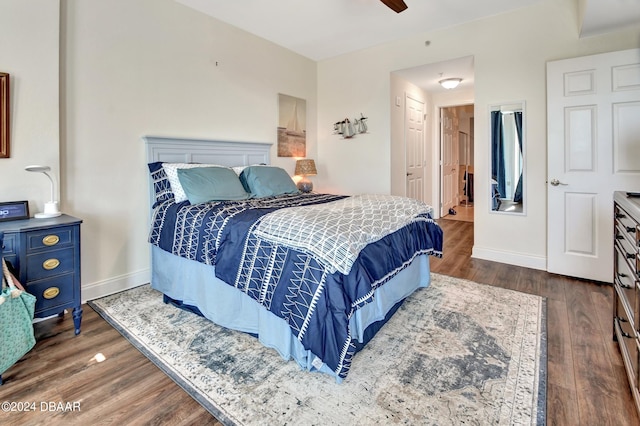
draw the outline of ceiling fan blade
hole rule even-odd
[[[402,12],[403,11],[408,7],[403,0],[381,0],[383,3],[394,11],[398,13]]]

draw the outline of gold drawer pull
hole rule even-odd
[[[60,261],[58,259],[52,258],[53,259],[48,259],[44,261],[42,265],[44,269],[48,270],[52,270],[56,268],[60,265]]]
[[[42,243],[47,246],[51,246],[56,245],[59,241],[60,239],[58,235],[47,235],[42,239]]]
[[[61,290],[57,287],[48,287],[43,293],[43,297],[46,299],[52,299],[59,295],[60,291]]]

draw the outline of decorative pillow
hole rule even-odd
[[[253,198],[259,198],[286,194],[299,193],[298,189],[292,179],[284,169],[278,167],[268,166],[249,166],[243,170],[240,175],[240,179],[246,191],[250,193]]]
[[[190,203],[195,204],[211,201],[236,200],[248,199],[250,195],[246,193],[243,186],[235,172],[232,169],[219,167],[201,167],[199,168],[185,168],[177,169],[177,174],[183,189]]]
[[[153,184],[154,196],[154,203],[152,208],[156,207],[160,204],[166,202],[174,202],[174,195],[168,179],[164,170],[162,162],[155,162],[153,163],[149,163],[148,166]]]
[[[258,164],[254,164],[249,166],[239,166],[231,167],[238,176],[242,173],[242,171],[248,167],[257,166],[266,166],[266,164],[262,163]]]
[[[218,167],[227,168],[224,166],[209,164],[187,163],[163,163],[163,168],[171,186],[175,199],[175,203],[186,201],[188,199],[183,189],[177,174],[177,169],[184,169],[206,167]]]

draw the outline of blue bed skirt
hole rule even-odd
[[[197,308],[201,314],[218,325],[255,335],[264,346],[275,349],[285,360],[294,359],[301,368],[311,371],[319,371],[335,377],[338,383],[343,380],[324,364],[320,368],[316,368],[317,362],[314,354],[304,348],[300,342],[293,336],[287,322],[271,313],[257,302],[242,292],[216,278],[214,267],[176,256],[152,245],[152,270],[151,283],[152,287],[178,303]],[[428,286],[431,280],[428,255],[421,255],[375,292],[374,301],[357,310],[352,317],[349,324],[352,338],[356,340],[359,350],[367,343],[398,308],[403,300],[417,289]]]

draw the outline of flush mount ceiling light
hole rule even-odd
[[[439,83],[443,88],[448,89],[452,89],[458,86],[459,84],[462,80],[461,78],[449,78],[441,80],[440,79]]]

